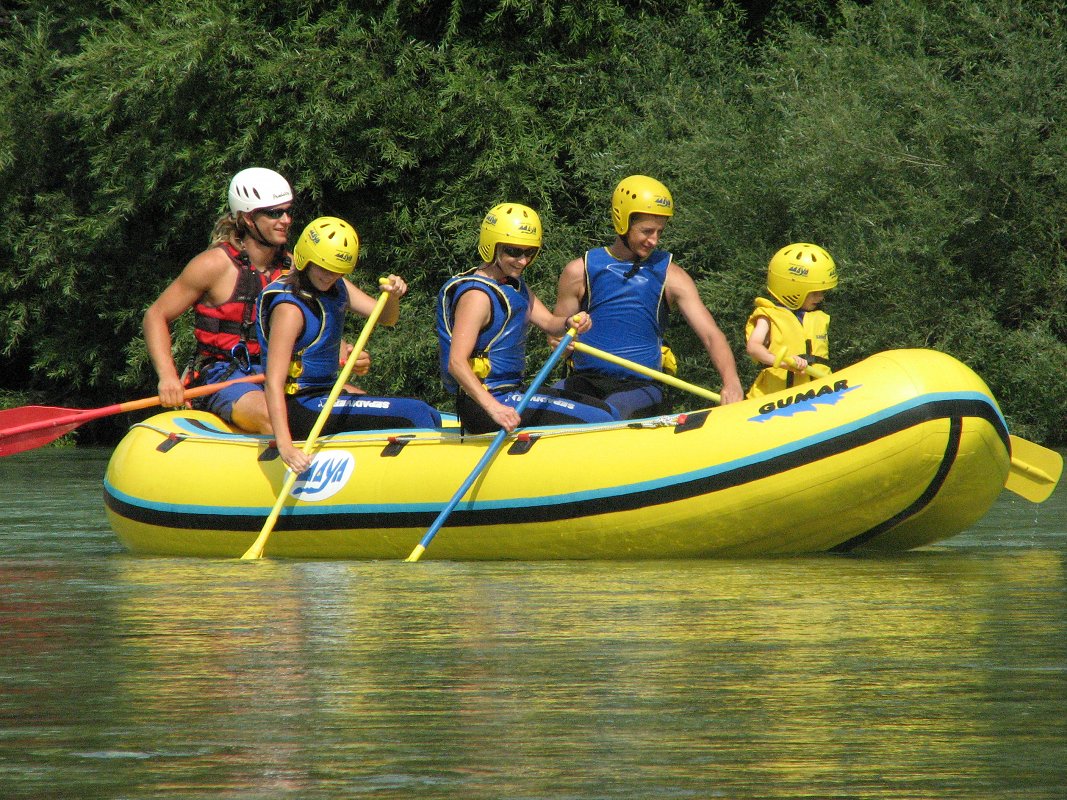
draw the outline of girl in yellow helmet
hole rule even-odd
[[[765,366],[748,392],[748,398],[758,397],[824,376],[829,372],[829,356],[828,339],[829,315],[819,309],[827,291],[837,286],[836,266],[828,252],[817,245],[806,243],[794,243],[780,249],[769,261],[767,287],[774,300],[756,297],[755,307],[746,324],[746,350],[752,359]]]
[[[299,475],[310,466],[311,457],[293,445],[293,439],[304,439],[310,433],[340,373],[338,358],[347,311],[369,317],[375,306],[375,300],[347,279],[357,264],[360,242],[356,230],[344,220],[334,217],[319,217],[305,228],[294,249],[294,271],[268,285],[258,299],[257,334],[262,350],[267,353],[265,395],[279,454],[288,467]],[[321,431],[323,435],[350,430],[437,427],[441,425],[440,413],[422,401],[411,398],[371,396],[347,385],[332,407],[328,420]],[[407,292],[407,285],[398,275],[390,275],[382,288],[390,294],[379,319],[387,327],[395,324],[399,316],[399,300]],[[365,375],[369,367],[369,356],[363,353],[348,355],[359,359],[353,371]]]

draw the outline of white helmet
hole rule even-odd
[[[239,212],[251,212],[261,208],[270,207],[294,200],[292,189],[287,180],[275,171],[266,168],[252,167],[238,172],[231,180],[228,193],[230,211],[235,215]]]

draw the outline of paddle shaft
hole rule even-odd
[[[656,370],[585,344],[579,341],[575,341],[572,348],[641,374],[660,382],[710,400],[716,403],[721,403],[721,397],[712,391],[696,385],[688,383],[666,373]]]
[[[443,509],[438,515],[422,539],[407,558],[406,562],[416,562],[442,527],[451,513],[473,484],[486,468],[504,442],[509,432],[502,428],[495,436],[486,451]],[[570,328],[529,386],[515,409],[518,414],[522,413],[560,359],[567,347],[573,340],[576,333],[575,328]]]
[[[41,406],[30,406],[0,411],[0,426],[7,420],[23,418],[29,420],[0,430],[0,457],[42,446],[69,432],[84,423],[99,418],[161,405],[162,401],[158,395],[150,398],[128,401],[99,408],[82,410]],[[185,391],[185,398],[192,399],[209,395],[226,387],[240,383],[260,383],[265,379],[261,373],[228,381],[200,386]]]
[[[339,375],[302,448],[304,454],[310,454],[321,431],[329,418],[334,404],[338,398],[370,336],[390,296],[389,292],[382,291],[351,353]],[[255,541],[241,557],[244,560],[258,559],[262,557],[266,544],[290,492],[298,477],[292,470],[287,469],[285,480],[274,505]]]
[[[827,376],[832,371],[828,365],[809,363],[803,372],[816,380]],[[775,368],[781,367],[789,369],[783,365],[786,359],[792,359],[794,365],[796,364],[795,357],[788,354],[788,347],[784,345],[777,351],[775,360],[771,367]]]

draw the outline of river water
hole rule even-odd
[[[654,798],[1067,798],[1067,492],[1063,486],[1041,507],[1005,493],[978,527],[937,546],[890,558],[842,556],[716,561],[509,563],[228,561],[132,557],[121,550],[108,527],[100,498],[108,451],[46,449],[0,460],[0,798]]]

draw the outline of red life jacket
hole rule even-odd
[[[244,344],[250,356],[259,357],[260,348],[255,331],[256,300],[264,287],[289,269],[292,263],[284,250],[279,250],[269,271],[261,274],[252,268],[250,260],[246,252],[238,250],[226,241],[217,245],[223,249],[238,272],[233,293],[227,301],[217,306],[206,305],[202,298],[194,306],[194,332],[200,356],[210,359],[231,359],[233,349],[239,344]]]

